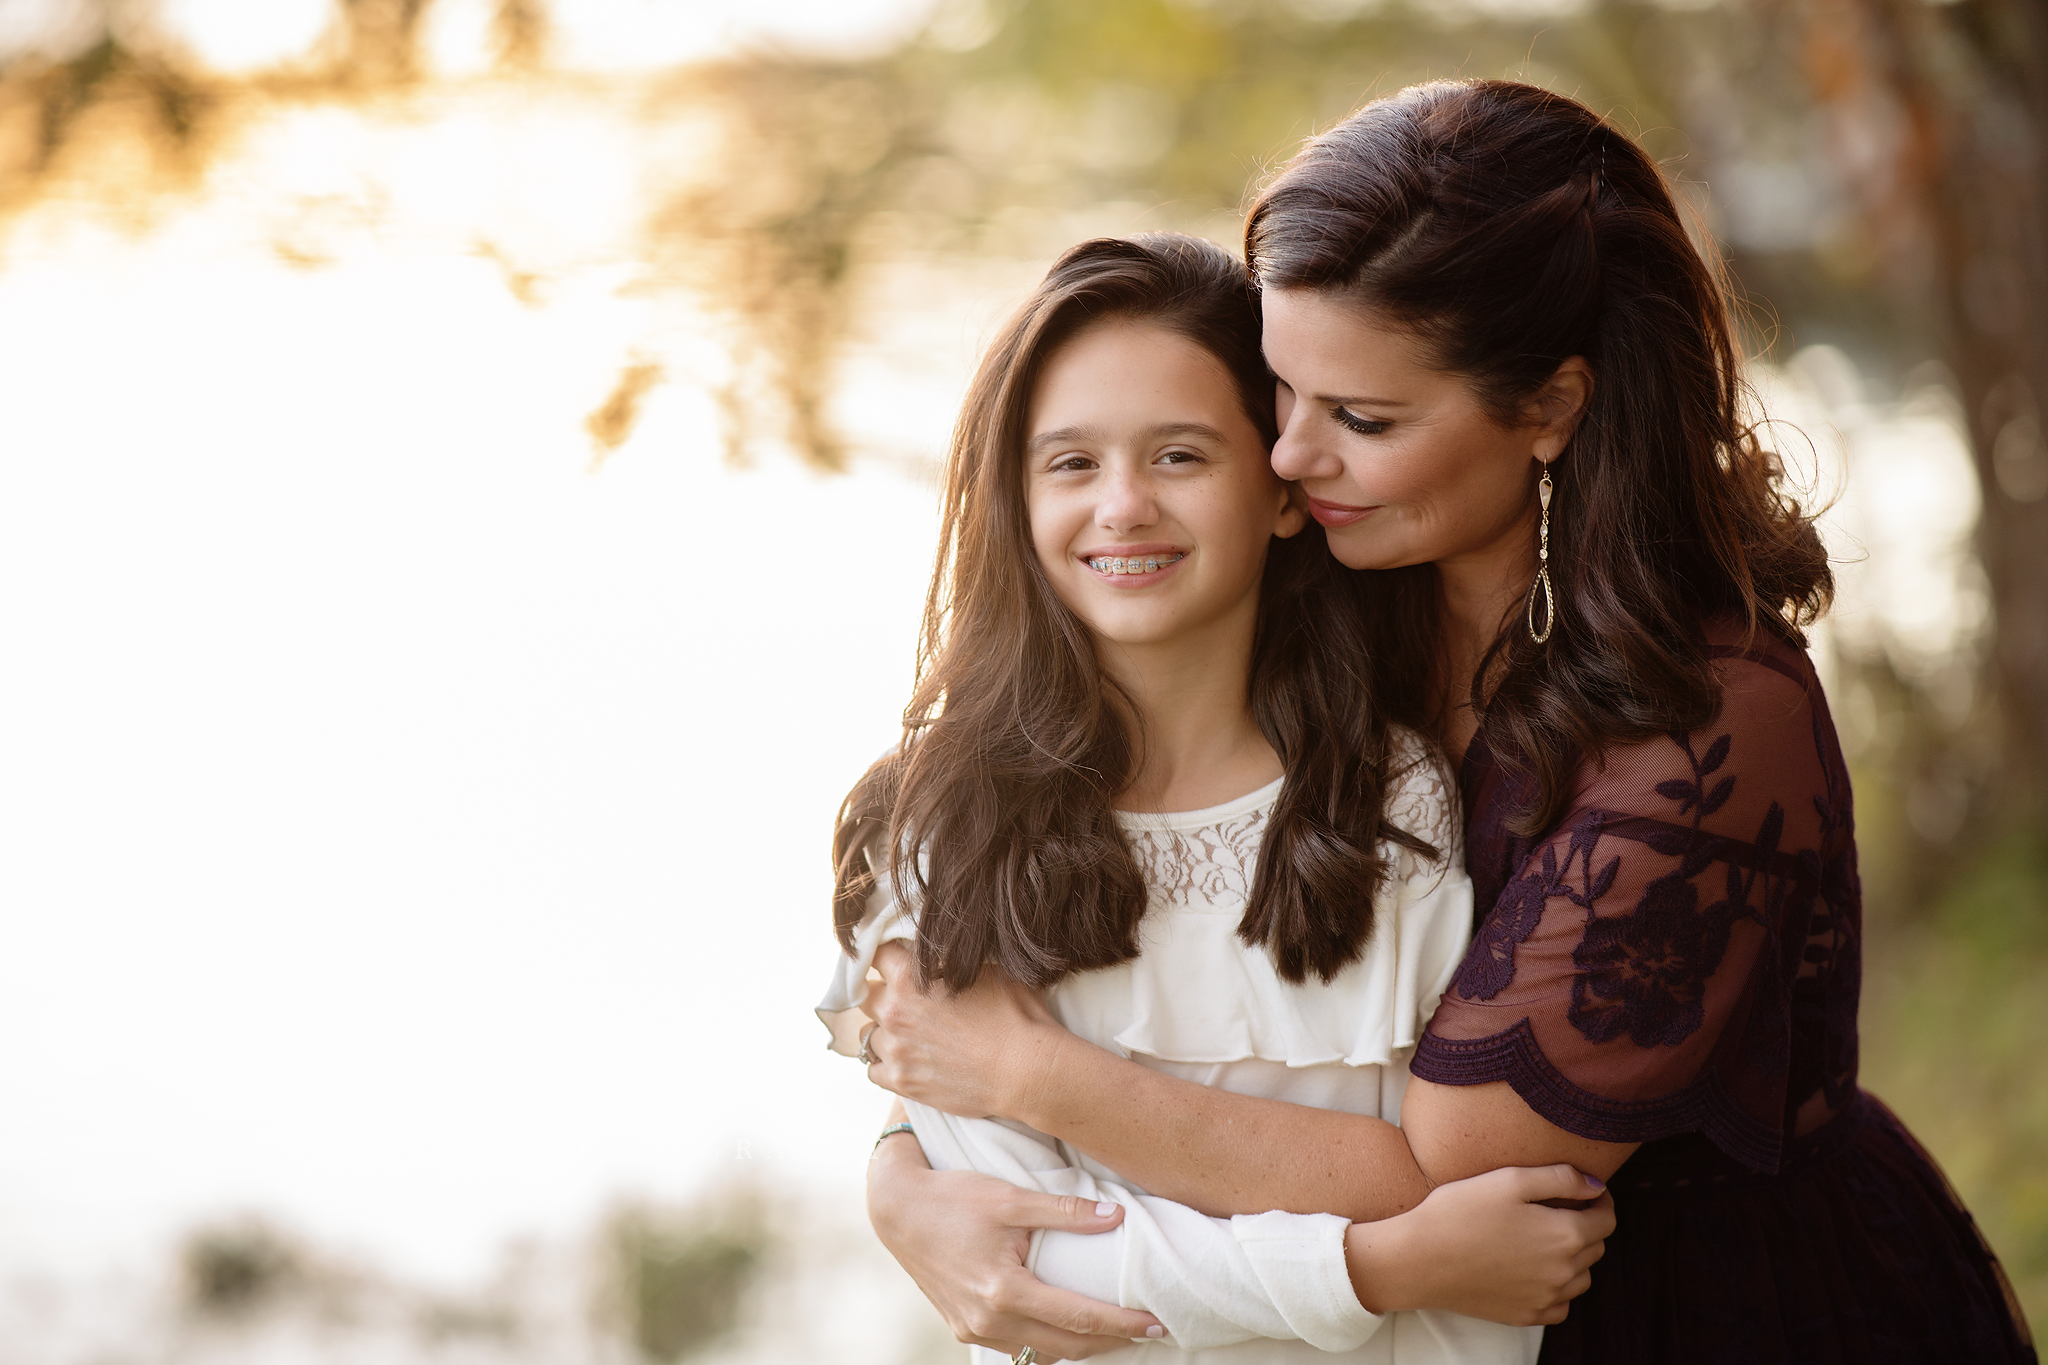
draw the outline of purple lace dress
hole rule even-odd
[[[1721,715],[1705,729],[1618,749],[1582,766],[1566,815],[1542,838],[1516,838],[1505,829],[1520,792],[1477,738],[1463,763],[1469,865],[1481,918],[1471,947],[1413,1060],[1413,1074],[1447,1085],[1506,1081],[1545,1119],[1587,1139],[1644,1144],[1612,1179],[1619,1224],[1588,1292],[1544,1338],[1544,1362],[2004,1362],[2036,1358],[1998,1265],[1933,1162],[1882,1103],[1856,1088],[1861,904],[1848,775],[1821,689],[1802,650],[1763,636],[1745,651],[1729,632],[1709,632],[1725,687]]]

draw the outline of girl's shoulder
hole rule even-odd
[[[1440,747],[1419,733],[1402,725],[1391,725],[1388,732],[1384,806],[1386,822],[1434,847],[1442,859],[1455,863],[1462,858],[1462,819],[1456,784],[1449,762]]]

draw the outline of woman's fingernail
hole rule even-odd
[[[1112,1202],[1105,1201],[1096,1203],[1094,1210],[1097,1216],[1106,1218],[1112,1216],[1118,1206]]]
[[[1605,1190],[1605,1182],[1594,1176],[1589,1174],[1584,1176],[1589,1185],[1598,1190]]]
[[[1146,1337],[1152,1339],[1157,1339],[1164,1336],[1164,1326],[1156,1325],[1146,1328]]]

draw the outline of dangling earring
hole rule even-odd
[[[1541,507],[1539,562],[1539,576],[1531,586],[1527,602],[1526,616],[1529,633],[1535,644],[1544,644],[1550,636],[1556,620],[1556,609],[1552,587],[1547,568],[1549,512],[1554,492],[1549,468],[1546,463],[1542,468],[1539,484],[1539,496]],[[1544,626],[1539,634],[1535,621],[1536,595],[1540,586],[1545,607]]]

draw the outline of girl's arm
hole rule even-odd
[[[1634,1144],[1603,1143],[1577,1137],[1543,1120],[1505,1084],[1462,1087],[1411,1084],[1400,1128],[1379,1119],[1240,1095],[1166,1075],[1085,1042],[1060,1026],[1036,994],[991,971],[970,989],[954,994],[918,992],[908,951],[890,944],[874,959],[886,985],[872,992],[866,1009],[881,1025],[872,1038],[871,1080],[948,1113],[1008,1116],[1068,1142],[1153,1193],[1217,1216],[1273,1210],[1337,1213],[1354,1222],[1372,1222],[1417,1208],[1434,1185],[1500,1167],[1569,1164],[1604,1180],[1634,1151]]]

